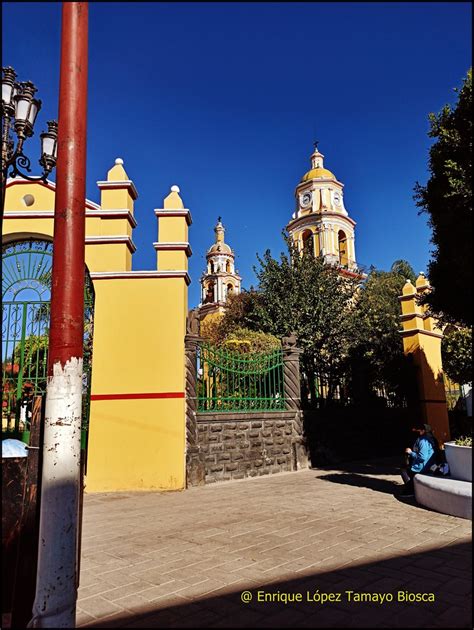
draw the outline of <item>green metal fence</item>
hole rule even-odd
[[[285,410],[283,379],[283,357],[281,349],[265,354],[243,354],[201,343],[198,349],[198,381],[197,386],[198,412],[243,412],[274,411]]]
[[[52,260],[52,243],[33,239],[6,244],[2,249],[2,437],[25,437],[24,433],[28,431],[28,419],[22,411],[21,401],[26,388],[30,389],[32,397],[46,394],[49,330],[51,272]],[[83,436],[85,441],[88,426],[91,372],[93,311],[94,297],[93,287],[88,273],[86,273],[85,296],[83,396]]]

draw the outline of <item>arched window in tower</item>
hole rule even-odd
[[[210,273],[214,273],[214,264],[211,260],[210,265]]]
[[[228,284],[227,285],[227,295],[231,295],[233,293],[234,289],[233,285],[230,283]]]
[[[338,235],[339,262],[342,266],[347,267],[348,265],[348,248],[347,235],[341,230],[339,230]]]
[[[302,240],[303,250],[308,252],[314,255],[314,241],[313,234],[311,230],[305,230],[302,235]]]
[[[214,282],[210,282],[208,285],[206,293],[206,297],[204,303],[212,303],[215,301],[214,296],[214,290],[215,286]]]
[[[227,261],[226,264],[226,271],[227,273],[231,273],[231,270],[230,261]]]

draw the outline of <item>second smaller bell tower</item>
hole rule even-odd
[[[230,294],[239,294],[241,290],[241,278],[235,268],[235,255],[232,248],[224,241],[225,229],[219,216],[217,223],[214,229],[215,235],[215,242],[209,249],[206,254],[207,266],[206,272],[201,276],[201,302],[199,306],[201,317],[213,312],[219,312],[223,311],[227,298]]]

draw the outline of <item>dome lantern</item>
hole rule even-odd
[[[313,179],[336,179],[335,175],[330,171],[324,167],[324,156],[319,150],[317,146],[319,142],[314,142],[315,149],[310,158],[311,162],[311,170],[306,173],[303,177],[301,181],[304,182]]]

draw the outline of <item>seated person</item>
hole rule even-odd
[[[414,495],[414,484],[413,479],[416,474],[429,472],[430,466],[436,462],[436,451],[438,447],[436,440],[432,434],[431,426],[420,422],[415,425],[412,430],[418,434],[412,449],[408,447],[405,451],[407,458],[407,467],[401,470],[401,476],[405,483],[401,493],[402,496],[409,497]]]

